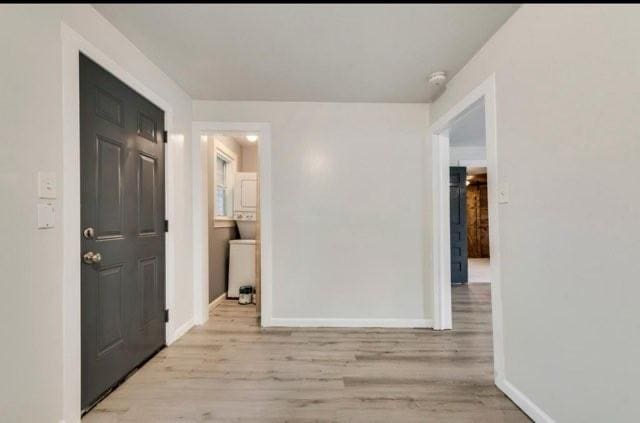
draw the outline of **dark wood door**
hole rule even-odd
[[[489,258],[489,242],[488,217],[487,184],[482,182],[474,182],[472,179],[471,183],[467,188],[467,232],[468,258]],[[486,180],[486,175],[479,175],[481,179]]]
[[[467,249],[466,182],[466,167],[450,167],[450,233],[451,255],[451,283],[464,283],[468,282],[468,254]]]
[[[164,112],[85,56],[80,55],[80,148],[81,170],[81,238],[82,258],[81,285],[82,409],[87,408],[140,364],[165,345],[165,299]]]

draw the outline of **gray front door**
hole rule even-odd
[[[86,409],[140,364],[165,345],[165,299],[164,112],[82,54],[80,54],[80,142],[81,174],[81,226],[80,231],[82,255],[81,290],[82,408]]]

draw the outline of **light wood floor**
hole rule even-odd
[[[207,324],[193,329],[181,339],[161,352],[85,416],[84,423],[103,422],[202,422],[528,422],[528,418],[492,384],[492,374],[490,286],[486,283],[453,288],[455,330],[442,332],[415,329],[259,329],[254,306],[241,306],[228,300],[216,308]]]

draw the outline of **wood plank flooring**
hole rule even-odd
[[[420,329],[326,329],[291,328],[259,329],[255,306],[242,306],[227,300],[214,310],[208,324],[193,329],[176,343],[161,352],[85,416],[83,423],[106,422],[460,422],[526,422],[531,421],[492,384],[492,359],[490,287],[487,283],[453,288],[455,330],[442,332]]]

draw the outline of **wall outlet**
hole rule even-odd
[[[37,221],[38,229],[44,229],[53,228],[55,224],[55,213],[56,213],[54,204],[51,202],[46,202],[37,204]]]

